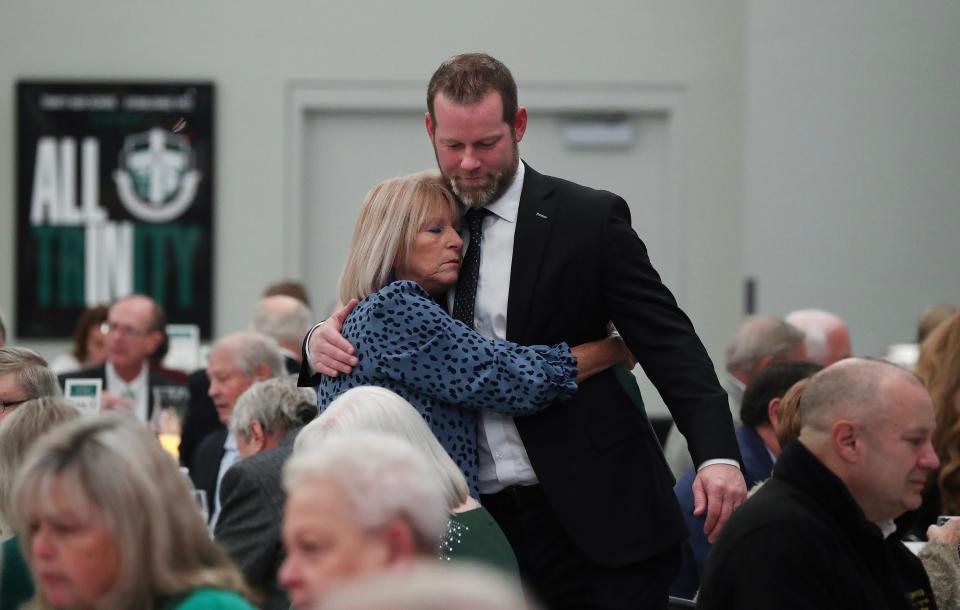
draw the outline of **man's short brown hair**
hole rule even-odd
[[[491,90],[499,93],[502,101],[504,122],[513,127],[513,121],[518,108],[517,87],[510,70],[501,62],[489,55],[481,53],[469,53],[454,56],[443,62],[430,79],[427,91],[427,105],[431,120],[436,125],[437,121],[434,112],[434,101],[437,94],[441,93],[450,100],[458,104],[469,104],[481,101]]]

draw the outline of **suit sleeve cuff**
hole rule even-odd
[[[317,371],[313,368],[311,360],[309,357],[309,346],[312,335],[320,326],[326,322],[326,320],[322,320],[322,321],[313,326],[307,334],[304,341],[305,350],[304,348],[305,356],[304,361],[308,370],[311,375],[316,374]]]
[[[704,468],[711,465],[720,464],[730,465],[735,466],[739,471],[740,467],[739,462],[735,460],[723,459],[710,459],[705,461],[696,468],[698,472]]]

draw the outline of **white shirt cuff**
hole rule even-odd
[[[735,460],[725,459],[711,459],[705,461],[697,467],[697,472],[708,466],[716,464],[723,464],[735,466],[739,471],[740,467],[739,462]]]
[[[309,351],[310,340],[313,333],[327,320],[322,320],[322,321],[313,326],[307,334],[305,341],[307,355],[306,362],[309,370],[311,374],[315,374],[317,372],[312,365],[310,356]]]

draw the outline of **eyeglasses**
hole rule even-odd
[[[128,326],[124,326],[109,322],[103,322],[100,327],[100,330],[102,334],[106,335],[110,333],[114,333],[134,337],[143,337],[149,334],[151,331],[143,331]]]

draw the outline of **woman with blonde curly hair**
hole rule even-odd
[[[937,326],[923,342],[915,371],[923,380],[932,399],[936,415],[936,426],[932,441],[941,463],[937,476],[936,485],[940,494],[940,514],[960,514],[960,314],[955,314]]]
[[[126,415],[107,415],[95,418],[83,418],[62,426],[39,440],[20,470],[14,489],[14,526],[21,534],[21,546],[37,587],[33,607],[44,609],[139,610],[251,610],[251,606],[240,596],[247,591],[241,575],[207,534],[206,526],[190,495],[188,484],[175,463],[143,425]]]

